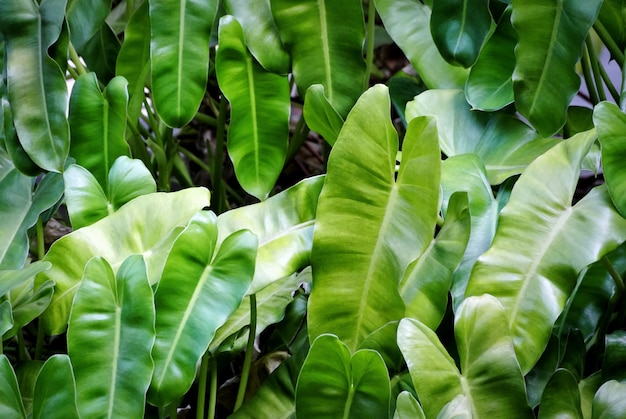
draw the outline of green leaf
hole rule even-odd
[[[515,185],[508,203],[501,212],[497,231],[491,247],[475,264],[465,296],[492,294],[501,301],[506,311],[522,371],[528,372],[539,358],[547,343],[553,326],[575,285],[578,273],[586,266],[626,241],[626,222],[616,211],[610,201],[605,187],[596,187],[573,207],[572,201],[579,175],[581,162],[595,139],[594,131],[587,131],[559,144],[530,164]],[[507,278],[507,287],[502,287],[502,278]]]
[[[500,184],[509,177],[521,173],[528,164],[560,141],[556,139],[545,139],[517,118],[503,113],[490,114],[471,110],[461,90],[430,90],[421,94],[407,104],[406,114],[407,120],[423,115],[436,116],[441,149],[448,157],[468,153],[474,153],[481,157],[487,170],[487,176],[491,184]]]
[[[103,189],[107,188],[110,168],[119,156],[129,155],[129,148],[125,141],[126,109],[128,100],[127,81],[122,77],[117,77],[111,80],[104,92],[101,91],[95,73],[89,73],[79,77],[73,87],[70,102],[69,118],[72,137],[70,155],[75,158],[77,164],[87,169],[97,180]]]
[[[156,339],[152,354],[155,362],[155,369],[148,397],[150,403],[160,406],[166,406],[186,393],[191,386],[195,377],[197,364],[208,347],[216,332],[239,306],[252,281],[257,248],[257,239],[250,231],[240,230],[227,237],[215,252],[217,241],[217,227],[215,214],[208,212],[202,212],[197,214],[175,242],[169,255],[155,296],[156,318]]]
[[[516,63],[513,75],[513,84],[516,108],[542,135],[547,137],[559,131],[566,121],[566,111],[580,84],[580,78],[574,68],[580,57],[584,41],[599,12],[603,0],[591,0],[582,2],[574,0],[513,0],[511,22],[518,35],[518,42],[515,49]]]
[[[580,392],[578,386],[578,382],[572,373],[565,369],[558,369],[552,376],[547,384],[542,397],[538,418],[540,419],[547,418],[572,418],[583,419],[581,408]]]
[[[438,234],[421,256],[409,265],[399,286],[400,292],[406,306],[406,316],[420,321],[435,330],[443,318],[448,302],[448,293],[451,287],[453,274],[463,257],[470,236],[471,220],[467,193],[456,193],[450,199],[444,224]]]
[[[19,389],[16,377],[12,367],[6,355],[0,353],[0,417],[11,418],[26,418],[26,416]]]
[[[527,404],[523,377],[516,359],[511,337],[503,308],[496,299],[488,295],[466,299],[460,306],[455,319],[454,332],[460,357],[461,373],[435,333],[421,322],[409,318],[401,320],[398,332],[398,344],[404,355],[417,393],[427,417],[434,417],[449,403],[460,395],[466,397],[472,412],[472,417],[533,417],[532,412]]]
[[[75,48],[80,51],[86,42],[94,36],[100,28],[108,15],[111,8],[111,0],[67,0],[66,17],[70,32],[71,41]]]
[[[73,232],[56,241],[43,259],[52,263],[51,269],[37,276],[36,286],[51,278],[56,284],[56,291],[50,306],[40,319],[44,328],[48,334],[58,334],[63,332],[67,323],[72,300],[79,285],[85,265],[94,256],[103,256],[115,269],[131,254],[143,254],[146,260],[148,275],[151,284],[157,283],[161,275],[166,256],[181,228],[185,226],[196,212],[209,204],[209,192],[203,188],[190,188],[178,192],[170,193],[158,193],[141,196],[128,203],[118,211],[92,225]]]
[[[176,2],[164,0],[150,0],[151,43],[150,47],[153,100],[159,115],[166,124],[173,127],[181,127],[189,122],[197,112],[205,92],[207,85],[209,58],[209,45],[211,30],[217,7],[217,0],[184,0]]]
[[[15,126],[20,142],[25,150],[35,163],[45,170],[62,172],[69,148],[69,126],[65,115],[67,103],[67,90],[64,73],[59,66],[47,53],[48,49],[57,39],[62,25],[66,0],[44,0],[40,6],[31,0],[17,0],[0,3],[0,31],[4,37],[7,73],[7,88],[13,114]]]
[[[484,45],[476,62],[471,68],[465,89],[467,99],[474,109],[489,111],[501,109],[514,101],[514,97],[512,75],[515,68],[515,58],[514,49],[517,42],[517,34],[513,28],[510,20],[512,8],[508,7],[500,19],[494,33]]]
[[[335,143],[344,122],[341,116],[329,101],[325,94],[323,85],[319,84],[314,84],[308,88],[306,93],[303,110],[304,116],[308,126],[313,130],[320,134],[331,146]]]
[[[390,321],[398,320],[404,316],[404,305],[397,288],[406,268],[428,245],[432,239],[439,208],[440,155],[434,119],[416,118],[409,125],[403,144],[402,162],[396,179],[396,155],[398,151],[398,136],[390,120],[390,103],[387,87],[378,84],[366,92],[352,110],[330,155],[326,180],[320,197],[311,259],[315,284],[309,302],[309,331],[311,340],[325,332],[334,333],[354,351],[366,336]]]
[[[626,41],[625,22],[623,12],[626,7],[624,0],[604,0],[598,17],[599,22],[604,26],[611,37],[613,41],[617,43],[619,49],[623,51]]]
[[[75,400],[75,384],[72,367],[68,355],[55,354],[48,359],[43,366],[38,374],[33,395],[33,419],[64,419],[79,418]]]
[[[301,97],[305,97],[306,90],[314,84],[322,84],[329,101],[342,117],[347,114],[361,93],[367,67],[363,58],[363,46],[365,34],[362,5],[361,0],[346,0],[342,1],[326,0],[303,0],[296,3],[289,0],[271,0],[271,9],[285,47],[292,57],[292,71]]]
[[[141,255],[133,255],[123,262],[116,275],[107,261],[101,257],[92,258],[85,267],[83,278],[75,296],[69,321],[67,336],[68,352],[73,368],[76,381],[76,401],[81,417],[142,417],[144,412],[145,396],[153,371],[151,349],[155,338],[152,290],[148,281],[145,264]]]
[[[273,17],[270,5],[270,0],[257,0],[252,3],[246,0],[224,0],[224,6],[228,14],[234,16],[237,21],[241,23],[245,37],[245,41],[246,45],[254,57],[264,68],[273,73],[282,74],[286,74],[290,71],[291,58],[282,43],[279,32]]]
[[[225,212],[218,217],[218,243],[222,242],[227,236],[241,229],[248,229],[258,237],[259,242],[253,282],[246,295],[250,295],[258,292],[275,281],[289,276],[309,265],[318,199],[325,177],[317,176],[306,179],[260,203],[242,207]]]
[[[99,29],[97,33],[87,42],[81,52],[81,55],[89,69],[96,73],[100,81],[104,84],[108,84],[115,76],[115,67],[120,48],[120,42],[116,34],[110,26],[105,22]]]
[[[374,417],[378,418],[387,417],[389,408],[390,390],[389,377],[382,357],[374,350],[360,350],[351,355],[349,348],[334,335],[321,335],[313,343],[299,376],[296,391],[296,412],[298,417],[309,418],[333,417],[354,418]]]
[[[468,68],[474,64],[490,31],[492,21],[488,0],[439,0],[433,2],[430,23],[430,29],[435,43],[441,54],[448,62]]]
[[[592,419],[608,419],[624,417],[626,414],[626,399],[624,395],[626,391],[626,383],[614,380],[610,380],[602,385],[598,390],[593,400]]]
[[[431,9],[417,0],[375,0],[376,8],[383,22],[385,28],[394,41],[403,51],[426,85],[431,89],[452,88],[463,88],[467,79],[468,71],[460,67],[454,66],[445,61],[434,43],[430,29]]]
[[[606,335],[606,343],[604,356],[602,364],[602,378],[604,381],[615,380],[622,382],[626,382],[626,331],[618,330],[610,334]]]
[[[287,77],[268,72],[261,67],[247,51],[241,26],[231,15],[220,18],[219,35],[219,44],[216,59],[216,73],[221,88],[231,105],[231,120],[228,132],[228,151],[233,163],[237,178],[244,190],[262,200],[267,198],[280,174],[284,164],[288,145],[290,104],[289,81]]]
[[[2,114],[0,114],[0,130],[4,129],[4,146],[14,166],[22,173],[28,176],[38,176],[41,172],[41,168],[34,163],[23,148],[18,139],[13,120],[13,116],[11,111],[10,104],[6,98],[2,97],[0,100],[2,107]]]
[[[31,280],[12,290],[10,299],[12,308],[13,324],[12,329],[4,334],[5,339],[16,335],[21,329],[21,328],[40,316],[50,303],[54,290],[54,281],[47,281],[35,289],[33,280]]]
[[[394,414],[393,419],[424,419],[426,418],[420,404],[418,402],[408,391],[403,391],[398,395],[396,405],[396,410]]]
[[[593,115],[593,120],[597,130],[599,139],[602,147],[602,166],[607,186],[612,199],[616,207],[622,215],[626,215],[626,171],[623,164],[626,153],[626,135],[623,133],[626,128],[626,115],[615,104],[607,102],[602,102],[594,108]]]
[[[51,264],[47,262],[40,261],[36,261],[22,269],[14,270],[4,270],[0,271],[0,296],[7,294],[12,289],[26,282],[38,274],[50,268]]]
[[[1,340],[5,340],[4,335],[7,331],[11,330],[14,324],[12,313],[12,308],[11,304],[9,300],[5,300],[0,303],[0,334]]]

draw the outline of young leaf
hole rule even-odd
[[[319,134],[332,146],[335,142],[343,125],[344,121],[342,117],[328,100],[325,94],[323,85],[319,84],[314,84],[307,89],[303,110],[304,116],[308,126]]]
[[[296,391],[296,414],[300,417],[312,418],[319,417],[341,417],[345,418],[386,417],[389,413],[390,386],[388,374],[382,357],[374,350],[359,350],[351,356],[349,348],[334,335],[321,335],[313,343],[299,376]]]
[[[204,96],[207,84],[209,59],[209,44],[212,25],[216,14],[217,0],[183,0],[175,2],[167,0],[149,0],[149,7],[151,34],[151,61],[152,85],[154,104],[163,122],[172,127],[181,127],[189,122],[195,115]]]
[[[76,401],[81,417],[143,417],[145,397],[153,369],[151,350],[155,338],[153,294],[147,277],[145,264],[141,255],[133,255],[123,262],[116,275],[107,261],[100,257],[93,257],[85,267],[83,278],[75,296],[69,321],[67,336],[68,352],[73,368],[76,381]]]
[[[361,0],[303,0],[296,3],[289,0],[271,0],[271,9],[285,47],[292,57],[292,71],[301,97],[305,97],[306,90],[313,84],[323,84],[328,101],[335,107],[341,116],[346,116],[362,91],[362,85],[366,69],[362,53],[365,34]]]
[[[53,281],[46,281],[37,288],[34,287],[34,279],[29,281],[15,288],[11,292],[10,299],[12,310],[13,324],[11,329],[2,336],[6,339],[14,336],[26,325],[41,315],[41,313],[49,306],[54,290],[54,285]]]
[[[620,418],[626,416],[626,399],[624,396],[626,389],[626,383],[614,380],[610,380],[602,385],[598,390],[593,400],[592,419],[603,419]]]
[[[431,89],[452,88],[463,88],[466,82],[468,73],[465,69],[450,64],[444,60],[434,42],[430,29],[431,9],[426,5],[416,0],[375,0],[376,8],[389,34],[406,55],[426,85]]]
[[[348,117],[329,159],[327,177],[319,201],[311,261],[313,266],[314,284],[309,302],[309,331],[311,339],[327,332],[335,334],[353,350],[371,333],[391,321],[398,320],[404,316],[404,305],[397,288],[407,265],[421,253],[432,239],[439,207],[440,153],[438,147],[435,121],[428,118],[417,118],[410,123],[403,144],[403,156],[396,182],[395,175],[398,136],[390,121],[390,103],[387,87],[378,85],[369,90],[361,97]]]
[[[587,131],[559,144],[530,164],[515,185],[508,203],[501,212],[497,231],[491,248],[479,258],[472,272],[465,296],[493,294],[505,307],[522,372],[527,373],[539,358],[547,343],[554,324],[575,285],[578,273],[586,266],[626,241],[626,222],[617,212],[610,201],[605,187],[597,187],[573,207],[572,200],[578,179],[582,160],[595,140],[594,131]],[[507,278],[507,287],[502,287],[502,278]]]
[[[22,419],[26,419],[26,415],[23,404],[15,373],[6,355],[0,353],[0,417]]]
[[[72,367],[68,355],[55,354],[47,360],[39,372],[35,385],[33,396],[33,411],[32,415],[33,419],[66,419],[79,418],[75,400],[75,382]]]
[[[434,41],[442,55],[448,62],[468,68],[474,64],[490,31],[492,21],[488,0],[439,0],[433,2],[430,23],[430,28]]]
[[[51,278],[56,283],[56,291],[50,306],[39,320],[48,334],[58,334],[63,332],[67,323],[72,300],[79,285],[85,265],[94,256],[104,256],[113,267],[117,267],[131,254],[144,254],[146,261],[148,274],[151,284],[157,283],[161,275],[166,256],[181,228],[185,226],[196,212],[210,204],[209,192],[203,188],[190,188],[179,192],[169,193],[158,193],[141,196],[128,203],[118,211],[92,225],[73,232],[56,241],[51,247],[44,259],[52,263],[51,269],[36,276],[36,286]]]
[[[511,4],[513,9],[511,18],[513,26],[518,35],[518,42],[515,49],[516,63],[513,75],[513,84],[516,107],[544,137],[552,136],[565,124],[567,108],[580,85],[580,78],[574,68],[580,57],[583,44],[593,23],[598,15],[603,0],[590,0],[582,2],[575,0],[513,0]]]
[[[283,167],[288,146],[290,105],[289,78],[265,71],[247,51],[241,26],[232,16],[225,16],[220,19],[219,34],[219,46],[216,58],[216,73],[221,88],[231,105],[231,121],[228,133],[228,151],[233,163],[237,178],[244,190],[261,200],[265,200],[273,188]]]
[[[148,396],[150,403],[160,406],[166,406],[183,395],[191,386],[195,377],[197,364],[208,347],[217,330],[239,306],[252,281],[258,241],[250,231],[240,230],[227,237],[216,252],[217,236],[216,216],[210,212],[199,212],[191,221],[189,225],[176,240],[169,255],[155,296],[156,318],[156,339],[152,354],[155,362],[155,368]]]
[[[403,391],[398,395],[396,403],[396,409],[394,414],[393,419],[426,419],[423,410],[421,406],[415,398],[407,391]]]

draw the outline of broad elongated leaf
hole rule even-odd
[[[434,42],[430,29],[431,10],[428,6],[417,0],[375,0],[376,8],[388,33],[402,50],[427,86],[432,89],[447,88],[463,88],[466,82],[468,73],[465,69],[447,63],[441,55]]]
[[[13,121],[13,117],[8,99],[3,96],[0,100],[1,107],[0,112],[0,136],[4,141],[4,146],[14,166],[22,173],[28,176],[38,176],[41,172],[41,168],[34,163],[23,148],[18,139]],[[2,130],[4,130],[4,134],[2,137]]]
[[[620,245],[626,238],[626,222],[612,206],[605,187],[596,188],[573,207],[572,202],[582,160],[595,138],[594,131],[587,131],[559,144],[529,165],[516,184],[507,205],[502,210],[497,231],[491,248],[479,258],[472,272],[465,296],[491,294],[498,298],[505,308],[514,339],[516,352],[523,372],[528,372],[538,359],[547,344],[553,325],[575,285],[578,273],[586,266]],[[507,278],[507,288],[502,287],[502,278]]]
[[[196,212],[210,204],[209,192],[203,188],[190,188],[174,193],[158,193],[141,196],[128,203],[118,211],[92,225],[73,232],[56,241],[49,250],[44,259],[52,263],[51,269],[37,276],[36,286],[49,279],[55,280],[56,290],[51,305],[41,318],[42,323],[47,333],[58,334],[63,332],[67,323],[72,300],[79,285],[85,265],[94,256],[103,256],[115,269],[131,254],[143,254],[146,260],[149,280],[152,284],[157,283],[161,275],[166,256],[181,228],[185,226]]]
[[[258,292],[275,281],[287,277],[309,265],[318,199],[325,178],[321,176],[309,178],[263,202],[225,212],[218,217],[218,242],[222,242],[227,236],[241,229],[248,229],[258,237],[259,245],[253,282],[247,293],[249,295]]]
[[[435,417],[449,403],[459,396],[466,396],[473,417],[534,417],[526,401],[523,376],[516,361],[511,336],[506,321],[504,310],[495,298],[485,295],[466,299],[462,304],[455,319],[455,335],[460,358],[462,375],[457,368],[455,363],[432,330],[418,321],[410,319],[402,319],[398,331],[398,344],[406,360],[417,393],[427,417]]]
[[[626,414],[626,399],[624,396],[626,389],[626,383],[614,380],[610,380],[602,385],[598,390],[593,400],[592,419],[606,419],[624,417]]]
[[[365,34],[364,27],[362,4],[360,0],[335,1],[331,0],[303,0],[296,3],[289,0],[271,0],[271,9],[285,47],[291,55],[293,75],[301,97],[305,97],[306,90],[314,84],[322,84],[329,101],[342,117],[347,114],[361,93],[366,70],[362,51]]]
[[[449,157],[466,153],[474,153],[481,157],[487,170],[487,176],[491,184],[499,184],[512,175],[521,173],[529,163],[559,142],[557,139],[545,139],[521,121],[503,113],[491,114],[471,110],[461,90],[430,90],[421,94],[407,104],[406,115],[407,120],[420,115],[437,116],[437,125],[439,132],[441,149]]]
[[[567,108],[580,85],[580,77],[575,71],[575,65],[580,58],[584,40],[599,12],[603,0],[591,0],[582,2],[574,0],[513,0],[511,21],[518,36],[518,42],[515,49],[516,63],[513,78],[514,95],[517,110],[528,119],[539,132],[546,137],[554,134],[565,124]]]
[[[32,417],[35,419],[66,419],[79,418],[75,400],[75,382],[71,363],[69,357],[65,355],[56,354],[49,358],[43,366],[38,374],[33,395],[33,412]]]
[[[501,17],[494,32],[482,49],[477,61],[471,68],[465,89],[467,99],[473,108],[488,111],[498,110],[514,101],[512,74],[515,68],[515,58],[514,49],[517,42],[517,35],[510,21],[512,10],[509,6]]]
[[[314,285],[309,302],[309,331],[311,339],[327,332],[335,334],[353,350],[371,333],[391,321],[398,320],[404,316],[404,305],[397,288],[405,269],[426,247],[432,239],[439,206],[440,153],[438,148],[435,121],[428,118],[416,118],[410,123],[404,140],[402,160],[396,182],[395,173],[398,138],[390,120],[390,102],[386,86],[377,85],[366,92],[359,100],[346,121],[329,159],[327,177],[320,197],[311,260],[313,268]]]
[[[349,348],[334,335],[321,335],[314,341],[300,373],[296,390],[296,414],[300,417],[312,418],[323,417],[361,418],[366,417],[384,417],[388,416],[390,393],[389,378],[383,359],[377,352],[370,350],[360,350],[351,355]]]
[[[174,2],[167,0],[149,0],[149,8],[151,32],[151,65],[152,85],[154,104],[162,120],[168,125],[174,127],[181,127],[190,121],[196,113],[206,90],[208,74],[209,54],[208,50],[212,25],[216,14],[217,0],[183,0]]]
[[[433,2],[430,23],[430,28],[434,41],[442,55],[448,62],[468,68],[474,64],[489,33],[492,21],[488,0],[439,0]]]
[[[270,0],[255,0],[251,2],[247,0],[224,0],[224,6],[228,14],[234,16],[241,24],[245,37],[245,42],[247,47],[259,63],[267,70],[279,74],[286,74],[290,71],[291,58],[282,43],[279,32],[273,17],[270,5]]]
[[[13,288],[18,286],[24,283],[39,273],[51,268],[51,264],[47,262],[37,261],[22,269],[16,270],[6,270],[0,271],[0,296],[4,296],[9,291]]]
[[[453,195],[450,200],[445,221],[435,240],[433,240],[421,256],[409,265],[400,284],[400,293],[406,305],[406,317],[414,318],[435,330],[443,318],[448,302],[448,295],[452,282],[452,277],[464,254],[470,235],[471,222],[470,217],[470,211],[467,194],[462,193]]]
[[[16,377],[12,367],[6,355],[0,353],[0,416],[8,418],[25,419],[26,415],[22,401]]]
[[[581,407],[580,393],[577,380],[572,373],[565,369],[558,369],[552,376],[547,384],[543,394],[538,417],[539,419],[548,418],[563,417],[581,419],[583,418]]]
[[[150,402],[159,406],[165,406],[184,394],[192,384],[196,373],[196,366],[218,329],[239,306],[252,281],[258,241],[250,231],[242,230],[234,233],[226,238],[216,252],[217,238],[216,216],[210,212],[199,212],[176,240],[169,255],[155,296],[156,318],[156,339],[153,351],[155,369],[148,395]]]
[[[0,3],[0,31],[4,37],[7,73],[7,88],[13,114],[15,126],[20,142],[25,150],[35,163],[45,170],[61,172],[69,151],[69,128],[66,116],[67,92],[64,73],[59,66],[48,54],[48,49],[57,39],[61,30],[66,0],[44,0],[39,7],[33,0],[18,0]]]
[[[74,298],[67,334],[68,352],[73,368],[76,381],[76,398],[78,410],[82,417],[142,417],[144,412],[145,396],[153,371],[151,352],[155,337],[154,322],[155,315],[151,289],[147,276],[145,264],[141,255],[133,255],[123,262],[116,275],[107,261],[100,257],[93,257],[85,267],[83,278]]]
[[[313,130],[319,133],[330,145],[334,145],[336,140],[343,125],[344,120],[341,116],[328,100],[324,92],[324,87],[318,83],[308,88],[303,109],[304,116],[308,126]]]
[[[87,169],[97,180],[105,191],[107,187],[109,172],[116,159],[121,156],[129,155],[129,148],[125,141],[125,131],[127,114],[126,110],[128,101],[127,82],[123,77],[117,77],[111,80],[104,92],[101,91],[95,73],[89,73],[79,77],[73,87],[70,102],[70,112],[69,116],[72,138],[70,153],[72,157],[76,159],[77,164]]]
[[[85,43],[93,37],[99,30],[108,15],[111,8],[111,0],[68,0],[66,15],[70,33],[71,41],[75,48],[80,52]]]
[[[612,199],[616,207],[622,215],[626,215],[626,171],[623,163],[626,156],[626,136],[624,132],[626,128],[626,115],[614,104],[607,102],[603,102],[594,107],[593,118],[598,134],[599,139],[602,146],[602,166],[607,186]]]
[[[243,188],[249,193],[263,201],[269,195],[283,167],[288,146],[290,105],[289,82],[287,77],[268,72],[261,67],[247,51],[241,26],[234,18],[227,16],[220,19],[219,44],[216,60],[216,72],[221,89],[231,104],[231,122],[228,134],[228,151],[233,162],[236,175]]]

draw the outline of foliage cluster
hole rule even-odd
[[[483,418],[626,417],[626,166],[626,89],[609,78],[601,50],[625,70],[626,2],[619,0],[253,0],[5,0],[0,3],[0,335],[0,417],[15,418],[174,417],[185,414],[203,417]],[[328,164],[293,178],[293,167],[306,150]],[[60,223],[72,230],[47,248],[44,234]],[[389,64],[395,50],[403,71]],[[583,97],[588,106],[572,106],[574,96]]]

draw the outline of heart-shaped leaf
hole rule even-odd
[[[393,419],[426,419],[422,408],[418,401],[407,391],[403,391],[398,395],[396,403],[396,409],[394,414]]]
[[[614,380],[610,380],[602,385],[598,390],[593,400],[592,419],[607,419],[624,417],[626,414],[626,399],[624,396],[626,389],[626,383]]]

